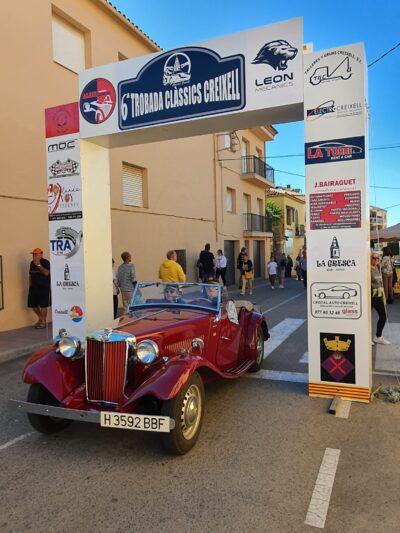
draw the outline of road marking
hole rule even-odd
[[[269,331],[271,337],[264,344],[264,358],[268,357],[277,347],[281,344],[297,329],[305,322],[305,319],[287,318],[275,326]]]
[[[269,380],[293,382],[304,383],[308,382],[308,373],[299,373],[295,372],[281,371],[261,369],[258,373],[253,373],[245,374],[244,377]]]
[[[4,450],[5,449],[30,436],[34,434],[34,432],[30,432],[25,434],[24,434],[9,441],[2,445],[0,445],[0,451]]]
[[[340,454],[340,450],[327,448],[324,455],[319,471],[309,506],[305,522],[304,523],[313,527],[324,528],[334,481]]]
[[[309,355],[308,351],[304,353],[299,360],[299,363],[306,363],[306,365],[309,361]]]
[[[286,304],[288,302],[305,294],[305,291],[304,293],[300,293],[288,299],[273,307],[263,312],[262,315],[264,315],[278,308],[282,305]]]

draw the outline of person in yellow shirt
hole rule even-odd
[[[177,261],[177,253],[173,250],[171,250],[166,253],[167,259],[163,261],[159,268],[159,278],[164,282],[186,282],[186,276],[181,266]]]

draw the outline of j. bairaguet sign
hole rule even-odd
[[[302,116],[303,89],[302,58],[302,19],[293,19],[288,21],[169,51],[135,58],[113,64],[84,71],[79,77],[80,95],[80,125],[82,138],[91,138],[95,142],[107,142],[102,137],[115,133],[130,132],[129,140],[133,142],[145,142],[143,128],[158,125],[169,126],[160,130],[153,130],[151,140],[161,139],[162,135],[173,136],[193,135],[198,132],[221,131],[229,119],[247,126],[260,125],[260,113],[272,122],[278,109],[282,121],[299,120]],[[190,125],[190,133],[180,127],[183,121]],[[142,134],[133,133],[140,129]]]
[[[352,45],[304,55],[305,83],[304,102],[307,223],[309,381],[309,394],[319,396],[337,396],[364,401],[369,401],[371,348],[368,243],[369,237],[368,180],[366,162],[366,107],[365,103],[366,65],[363,45]]]

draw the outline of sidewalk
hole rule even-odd
[[[52,328],[51,324],[48,324],[47,328],[39,330],[34,328],[33,326],[0,332],[0,364],[18,357],[30,354],[47,342],[52,340]]]

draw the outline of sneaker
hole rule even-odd
[[[239,293],[243,296],[246,294],[243,292]]]
[[[282,285],[280,285],[279,288],[282,289],[285,287]]]
[[[251,296],[253,293],[253,291],[251,289],[249,293]]]
[[[271,285],[271,289],[274,290],[274,286]]]
[[[391,345],[391,342],[385,339],[381,336],[382,337],[378,337],[374,336],[376,337],[372,340],[377,344],[387,345]]]

